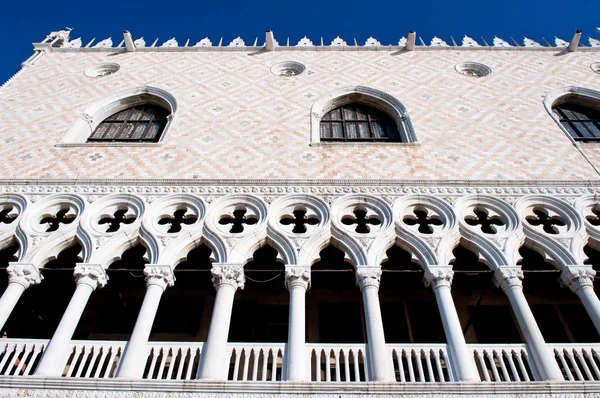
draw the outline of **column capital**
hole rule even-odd
[[[153,264],[145,267],[143,272],[145,276],[146,286],[155,285],[160,286],[163,290],[174,285],[175,277],[171,266],[167,265],[157,265]]]
[[[450,287],[452,283],[454,273],[451,266],[426,266],[424,277],[423,277],[426,287],[430,286],[434,289],[443,286]]]
[[[289,265],[285,267],[285,287],[289,290],[293,287],[298,286],[302,286],[307,291],[310,287],[311,281],[311,277],[310,266]]]
[[[379,288],[382,272],[381,267],[377,266],[373,267],[369,266],[357,266],[355,273],[356,277],[356,285],[362,290],[367,287],[373,286],[374,287]]]
[[[79,263],[75,266],[73,274],[75,278],[77,285],[82,284],[89,285],[93,289],[100,288],[104,287],[109,279],[104,269],[100,264]]]
[[[10,262],[6,270],[9,275],[9,283],[16,283],[21,285],[25,288],[41,283],[43,277],[37,267],[30,263]]]
[[[212,265],[211,273],[213,285],[217,290],[222,285],[229,285],[237,289],[237,288],[244,289],[245,279],[243,265],[239,264],[217,263]]]
[[[522,282],[524,275],[521,266],[515,265],[517,266],[501,266],[496,269],[494,273],[494,284],[499,287],[504,291],[510,287],[518,287],[522,288]]]
[[[574,292],[577,293],[578,290],[586,286],[593,287],[593,282],[596,272],[590,265],[572,265],[568,266],[565,266],[562,272],[559,280],[563,286],[568,287]]]

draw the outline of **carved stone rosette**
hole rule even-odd
[[[242,265],[238,264],[213,264],[211,271],[212,277],[212,282],[217,290],[220,286],[224,284],[229,285],[237,289],[237,288],[244,289],[245,279],[244,271]]]
[[[109,279],[105,271],[102,266],[98,264],[93,264],[81,263],[76,265],[73,274],[75,278],[77,285],[82,284],[89,285],[93,289],[100,288],[104,287]]]
[[[9,275],[9,283],[16,283],[22,285],[25,289],[33,285],[39,284],[43,279],[43,277],[37,268],[33,264],[23,263],[10,263],[6,270]]]
[[[151,285],[155,285],[159,286],[164,289],[165,289],[174,285],[175,277],[172,269],[170,266],[162,265],[152,265],[144,268],[144,274],[146,277],[145,279],[147,287]]]
[[[300,286],[307,290],[310,288],[311,278],[310,267],[306,266],[290,266],[286,267],[285,274],[285,285],[288,290],[291,290],[293,287]]]
[[[574,265],[565,267],[561,274],[560,281],[564,286],[569,287],[572,291],[576,293],[580,289],[586,286],[593,287],[593,282],[596,272],[591,266],[581,265],[583,266],[576,266]]]
[[[382,272],[380,267],[357,267],[356,272],[356,285],[362,290],[368,287],[374,287],[379,288]]]
[[[451,267],[448,266],[444,267],[445,266],[433,267],[431,266],[426,269],[424,277],[425,286],[427,287],[431,286],[434,290],[438,288],[443,286],[450,287],[452,283],[454,273]]]
[[[517,286],[522,288],[522,282],[524,275],[521,266],[502,266],[497,269],[494,274],[494,284],[498,287],[505,291],[509,288]]]

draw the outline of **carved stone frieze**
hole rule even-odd
[[[232,286],[237,289],[237,288],[244,289],[245,279],[244,271],[242,265],[236,264],[213,264],[211,271],[213,285],[218,289],[222,285],[226,284]]]

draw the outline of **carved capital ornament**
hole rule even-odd
[[[356,283],[358,287],[362,290],[368,287],[374,287],[379,288],[382,272],[380,267],[357,267],[356,272]]]
[[[307,290],[310,288],[311,278],[310,267],[306,266],[290,266],[286,267],[285,274],[285,285],[288,290],[290,290],[294,287],[300,286]]]
[[[244,289],[245,279],[244,271],[242,265],[236,264],[213,264],[211,271],[213,284],[217,290],[221,285],[229,285],[237,289],[237,288]]]
[[[81,263],[76,265],[73,274],[75,278],[77,285],[82,284],[89,285],[92,289],[101,288],[105,286],[108,280],[108,276],[102,266],[98,264],[89,264]]]
[[[37,268],[33,264],[21,263],[10,263],[6,270],[9,275],[9,283],[16,283],[21,285],[25,288],[41,283],[43,277]]]

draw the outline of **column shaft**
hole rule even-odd
[[[174,282],[173,272],[169,266],[152,265],[145,268],[144,271],[147,286],[146,293],[131,336],[124,350],[123,355],[117,373],[117,377],[138,379],[142,378],[147,358],[147,345],[153,324],[160,302],[161,297],[164,291],[168,286],[172,286]]]
[[[202,352],[201,363],[199,367],[199,379],[225,380],[227,376],[224,363],[227,346],[234,297],[237,287],[227,284],[221,284],[217,289],[215,301],[208,336]]]
[[[439,285],[433,289],[435,295],[443,326],[455,373],[458,381],[480,381],[479,374],[475,365],[473,356],[467,346],[450,290],[450,286],[444,285]]]
[[[87,284],[78,284],[76,289],[62,318],[52,338],[46,348],[43,356],[35,371],[35,375],[61,377],[66,360],[69,353],[68,349],[69,343],[78,324],[85,307],[94,288]]]
[[[600,335],[600,301],[594,290],[592,286],[583,286],[583,287],[576,292],[576,293],[580,299],[598,332]]]
[[[306,297],[306,291],[310,285],[310,267],[288,267],[286,270],[286,286],[290,293],[288,335],[287,354],[287,374],[286,379],[289,381],[309,381],[309,365],[305,339],[306,331],[306,309],[305,305]]]
[[[0,299],[0,330],[2,330],[5,324],[8,319],[26,287],[22,283],[9,282],[8,286]]]
[[[368,349],[371,368],[371,375],[372,381],[394,381],[392,374],[393,365],[390,351],[386,345],[377,287],[375,286],[368,286],[362,289],[368,345]]]

